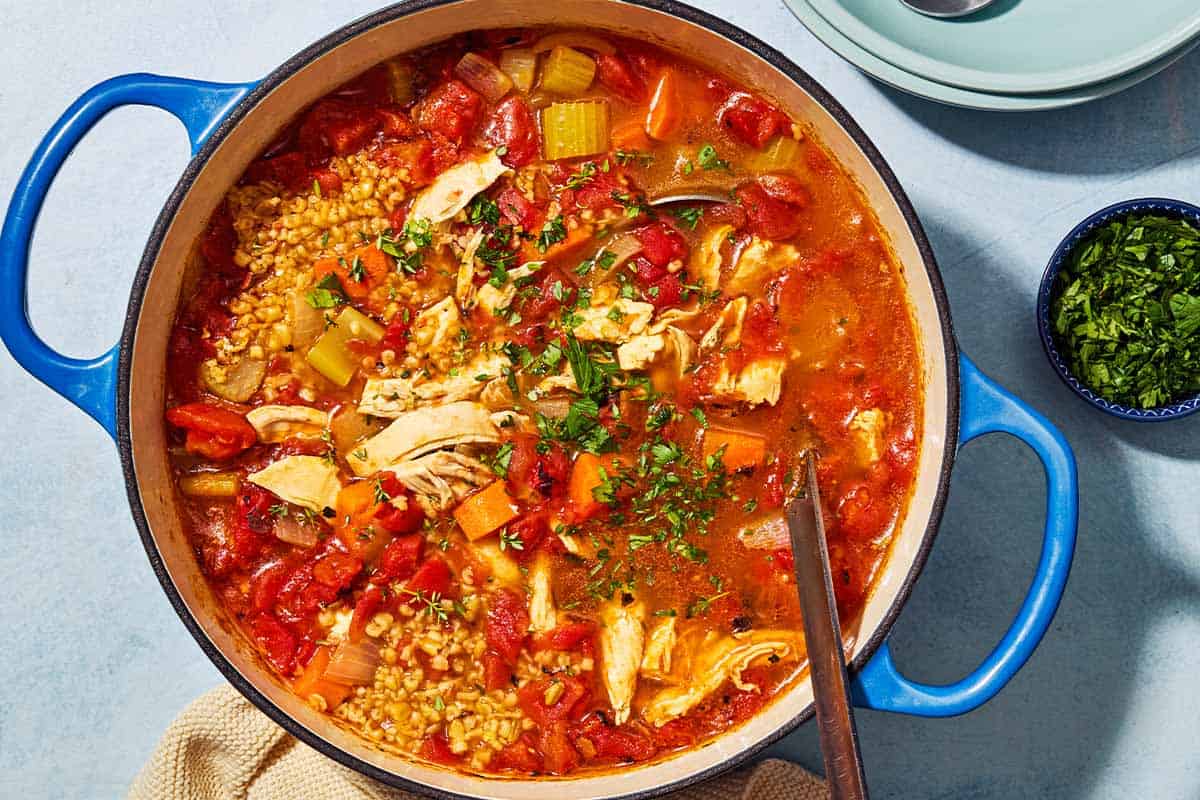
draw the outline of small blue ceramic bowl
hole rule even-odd
[[[1098,228],[1114,220],[1132,215],[1153,214],[1185,219],[1200,229],[1200,207],[1176,200],[1161,198],[1144,198],[1121,202],[1099,210],[1079,223],[1056,248],[1045,270],[1038,293],[1036,309],[1038,330],[1044,350],[1058,376],[1080,397],[1099,410],[1120,418],[1139,421],[1163,421],[1179,418],[1200,411],[1200,394],[1183,399],[1169,405],[1148,409],[1133,408],[1108,401],[1093,392],[1074,376],[1054,341],[1050,317],[1051,295],[1061,269],[1076,246]]]

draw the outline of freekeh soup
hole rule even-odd
[[[782,504],[801,489],[801,455],[815,448],[841,619],[856,621],[912,491],[922,409],[921,369],[902,274],[857,188],[804,122],[719,75],[645,43],[585,31],[507,30],[474,33],[381,63],[304,111],[229,190],[200,241],[171,337],[166,418],[185,525],[205,573],[227,611],[291,690],[379,747],[470,771],[514,775],[565,775],[660,757],[704,742],[753,716],[803,673],[805,652]],[[653,198],[692,191],[716,192],[724,201],[650,206]]]

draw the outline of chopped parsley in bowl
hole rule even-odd
[[[1133,200],[1104,209],[1083,222],[1062,242],[1047,268],[1039,298],[1039,327],[1046,350],[1059,374],[1077,393],[1103,410],[1125,418],[1166,420],[1200,409],[1200,209],[1174,200]]]

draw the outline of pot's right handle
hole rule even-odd
[[[194,155],[232,107],[251,90],[255,84],[220,84],[146,74],[133,74],[112,78],[88,90],[63,113],[39,144],[17,183],[0,234],[0,337],[14,357],[26,370],[97,420],[115,439],[116,433],[116,379],[118,346],[93,359],[77,359],[64,356],[46,345],[32,329],[27,310],[27,272],[30,240],[46,194],[61,165],[83,136],[107,113],[123,105],[150,105],[170,112],[185,125]]]
[[[897,668],[886,641],[857,675],[853,688],[855,703],[864,707],[928,717],[948,717],[968,712],[991,700],[1022,667],[1043,638],[1056,611],[1067,582],[1076,538],[1078,488],[1076,467],[1071,448],[1060,432],[1046,419],[983,374],[966,356],[960,356],[960,375],[962,384],[960,445],[987,433],[1004,432],[1019,438],[1033,449],[1045,468],[1048,486],[1045,532],[1039,563],[1028,593],[1016,617],[1000,643],[973,673],[952,685],[935,686],[916,683],[904,677]]]

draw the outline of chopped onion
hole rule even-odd
[[[317,530],[314,525],[298,520],[292,515],[278,517],[274,522],[274,535],[283,542],[307,549],[315,546],[318,542],[319,538]]]
[[[491,102],[497,101],[513,88],[513,80],[490,61],[475,53],[467,52],[454,67],[454,74]]]
[[[368,637],[355,644],[344,641],[337,646],[323,675],[324,678],[337,683],[348,685],[370,684],[374,679],[375,672],[381,662],[378,645]]]
[[[512,80],[515,86],[523,92],[527,92],[532,88],[536,72],[537,62],[537,55],[529,48],[510,48],[501,52],[499,64],[500,69]]]
[[[604,246],[604,250],[614,254],[616,258],[612,265],[611,269],[616,270],[628,260],[642,251],[641,241],[634,235],[630,233],[625,233],[616,236]]]
[[[291,344],[296,350],[301,351],[311,346],[320,336],[326,328],[325,316],[322,310],[315,308],[306,301],[304,291],[298,289],[292,291],[290,296],[291,326]]]
[[[759,517],[753,522],[743,527],[737,534],[744,546],[751,549],[760,549],[771,550],[786,549],[790,547],[790,537],[786,519],[781,511],[775,511]]]
[[[541,53],[551,50],[557,46],[561,46],[584,49],[606,55],[614,55],[616,50],[613,44],[603,38],[589,33],[569,31],[550,34],[540,39],[532,45],[532,50],[536,53]]]

